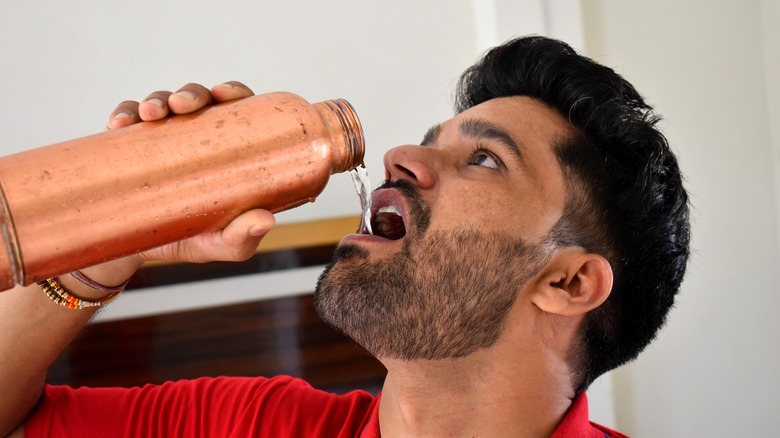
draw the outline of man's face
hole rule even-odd
[[[564,212],[565,182],[551,146],[571,133],[570,124],[548,106],[526,97],[510,97],[487,101],[430,130],[420,146],[400,146],[385,155],[386,183],[373,193],[372,221],[375,235],[349,235],[342,240],[331,265],[324,272],[317,287],[317,308],[323,318],[350,336],[379,358],[406,359],[445,359],[465,356],[493,344],[499,336],[507,315],[523,285],[546,263],[551,250],[543,240]]]

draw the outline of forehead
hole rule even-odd
[[[492,99],[470,108],[442,125],[460,125],[466,120],[479,119],[488,121],[496,125],[509,134],[517,141],[519,137],[551,140],[565,137],[574,131],[573,125],[569,122],[557,111],[548,105],[542,102],[527,96],[512,96]]]

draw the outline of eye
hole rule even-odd
[[[469,161],[469,165],[475,165],[489,168],[494,169],[499,169],[503,167],[503,163],[493,153],[486,149],[482,147],[478,147],[471,153],[471,157]]]

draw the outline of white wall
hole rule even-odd
[[[774,154],[775,186],[776,208],[780,208],[780,122],[780,79],[780,31],[780,2],[773,0],[761,0],[761,27],[763,34],[763,52],[765,68],[765,78],[767,109],[767,118],[769,122],[770,136]]]
[[[664,130],[679,155],[693,202],[693,257],[679,302],[661,336],[638,361],[615,374],[619,427],[636,437],[776,437],[780,419],[776,412],[780,383],[777,372],[780,361],[780,320],[775,316],[780,304],[778,289],[777,221],[772,144],[778,149],[778,79],[779,7],[773,1],[689,1],[669,0],[646,2],[618,0],[583,1],[587,53],[626,75],[665,116]]]

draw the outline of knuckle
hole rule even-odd
[[[246,86],[246,85],[239,81],[231,80],[224,83],[234,87],[239,88],[246,90],[250,89]]]
[[[144,100],[149,100],[153,98],[166,98],[171,94],[173,94],[169,91],[165,90],[159,90],[149,94],[149,96]]]
[[[190,91],[194,91],[199,93],[202,92],[208,92],[208,89],[204,86],[200,84],[191,82],[187,84],[180,88],[180,91],[185,90]]]
[[[119,103],[115,109],[112,113],[112,115],[121,112],[129,113],[131,114],[136,112],[139,104],[137,101],[126,100]]]

